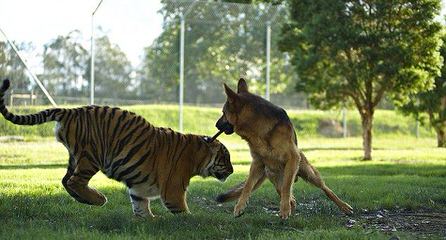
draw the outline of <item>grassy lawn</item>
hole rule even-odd
[[[252,197],[244,215],[236,220],[232,216],[233,203],[217,204],[212,200],[215,196],[246,177],[250,162],[247,145],[235,136],[223,136],[222,140],[229,148],[236,171],[223,185],[214,179],[194,178],[189,189],[188,202],[192,214],[175,216],[169,213],[158,200],[152,202],[152,210],[157,217],[153,219],[142,220],[133,217],[130,202],[124,186],[98,173],[90,183],[108,197],[109,202],[104,207],[93,207],[77,203],[65,191],[61,183],[67,161],[67,153],[63,146],[52,139],[43,138],[19,143],[0,143],[0,238],[13,239],[74,239],[139,239],[143,238],[180,239],[198,238],[203,239],[237,239],[241,238],[276,239],[388,239],[393,235],[407,240],[415,237],[446,238],[446,149],[436,149],[434,139],[429,138],[417,139],[408,137],[376,138],[374,144],[374,160],[366,162],[360,161],[362,154],[360,138],[337,139],[317,138],[301,138],[299,144],[311,162],[319,169],[327,184],[339,196],[354,207],[356,213],[350,217],[344,216],[337,208],[320,190],[300,180],[293,189],[298,203],[297,212],[287,221],[281,221],[278,216],[279,199],[270,183],[264,184]]]

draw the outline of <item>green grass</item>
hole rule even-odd
[[[377,110],[375,114],[374,127],[373,131],[375,136],[414,136],[416,123],[412,118],[406,117],[393,111],[385,110]],[[296,110],[289,110],[288,113],[295,127],[299,137],[322,137],[318,128],[321,120],[334,120],[341,123],[342,117],[339,111]],[[184,129],[188,132],[211,135],[215,133],[215,123],[221,114],[221,108],[201,107],[186,106],[184,109]],[[139,105],[135,106],[125,106],[121,108],[140,114],[150,122],[158,126],[170,127],[174,129],[178,129],[178,106],[170,105]],[[14,125],[0,118],[0,135],[19,135],[44,137],[53,136],[54,128],[54,124],[47,124],[23,128],[22,126]],[[362,131],[359,116],[356,110],[349,110],[347,114],[348,132],[350,136],[361,136]],[[15,107],[9,111],[18,114],[27,114],[36,112],[45,109],[45,106],[36,106],[32,107]],[[421,136],[428,137],[434,136],[433,130],[425,127],[420,127],[419,132]]]
[[[363,229],[360,214],[366,209],[370,212],[382,209],[395,210],[400,209],[446,211],[446,149],[435,148],[435,139],[429,138],[416,139],[408,137],[375,138],[374,161],[360,161],[362,154],[360,138],[337,139],[317,138],[300,138],[299,146],[321,173],[329,187],[355,208],[354,217],[344,216],[330,200],[319,190],[302,181],[295,184],[294,191],[298,203],[297,212],[287,221],[281,221],[275,211],[280,201],[271,183],[265,183],[251,198],[245,216],[235,219],[231,216],[234,203],[216,204],[213,197],[246,178],[250,162],[247,145],[235,136],[224,136],[222,140],[229,148],[236,171],[223,185],[214,179],[193,178],[188,193],[188,202],[192,215],[173,216],[157,200],[152,202],[152,210],[158,217],[148,220],[141,220],[133,217],[128,196],[123,185],[98,174],[91,180],[91,186],[96,187],[108,197],[109,202],[104,207],[93,207],[75,202],[65,191],[60,182],[66,170],[67,154],[63,146],[48,138],[22,143],[0,143],[0,239],[147,239],[244,239],[248,238],[257,239],[388,239],[392,236],[398,236],[404,240],[416,237],[410,232],[402,230],[388,234],[375,229]],[[344,226],[350,218],[358,220],[351,229]],[[436,234],[428,238],[440,238],[445,236]]]

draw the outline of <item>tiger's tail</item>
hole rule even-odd
[[[59,121],[63,114],[63,109],[56,108],[50,109],[45,110],[34,114],[24,115],[16,115],[8,111],[6,107],[4,102],[4,98],[5,92],[9,89],[10,85],[10,81],[8,79],[4,79],[0,91],[0,111],[3,116],[9,121],[15,124],[22,125],[34,125],[52,121]]]

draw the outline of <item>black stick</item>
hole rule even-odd
[[[223,134],[223,132],[221,129],[219,132],[215,134],[212,138],[208,140],[209,143],[213,142],[222,132]]]

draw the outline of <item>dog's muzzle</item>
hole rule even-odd
[[[217,121],[216,126],[219,131],[223,131],[225,134],[229,135],[233,133],[234,133],[234,126],[231,124],[226,120],[222,117]]]

